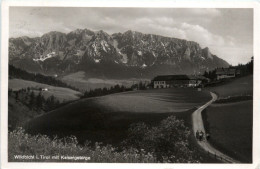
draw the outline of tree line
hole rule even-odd
[[[82,97],[82,98],[86,98],[93,97],[102,96],[110,94],[118,93],[123,92],[137,90],[143,90],[147,89],[147,84],[140,81],[139,83],[134,84],[130,87],[126,87],[123,85],[121,85],[117,84],[109,88],[106,87],[102,88],[93,89],[92,91],[92,89],[88,91],[85,91],[83,96]]]
[[[38,73],[30,73],[26,71],[19,68],[14,67],[14,66],[9,64],[9,78],[14,78],[26,80],[32,81],[36,82],[50,85],[54,86],[61,87],[69,88],[73,90],[79,91],[80,90],[63,82],[62,81],[50,76],[46,76]]]
[[[20,102],[27,106],[30,110],[40,111],[39,110],[46,112],[50,111],[56,108],[61,104],[59,100],[55,97],[52,95],[46,98],[43,95],[41,91],[37,92],[36,92],[29,87],[28,88],[24,88],[16,91],[14,91],[11,89],[8,90],[8,96],[10,97],[14,97],[17,103],[18,101]]]
[[[232,68],[237,70],[235,71],[240,71],[240,75],[238,76],[244,76],[248,75],[253,74],[253,64],[254,60],[252,55],[251,59],[252,60],[245,64],[239,64],[236,66],[229,66],[229,68]],[[205,77],[210,79],[211,80],[215,80],[217,77],[216,73],[216,69],[209,71],[205,71],[203,75]]]

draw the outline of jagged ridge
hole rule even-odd
[[[110,35],[103,31],[93,31],[86,29],[78,29],[67,34],[54,31],[47,33],[40,37],[36,38],[22,37],[9,39],[9,59],[11,64],[29,71],[40,72],[46,74],[65,74],[77,71],[82,70],[95,74],[106,76],[107,71],[113,74],[118,74],[118,70],[125,72],[124,76],[130,75],[133,76],[151,76],[155,74],[168,74],[185,73],[189,74],[198,73],[218,67],[227,67],[228,63],[214,55],[206,48],[202,49],[198,43],[194,42],[175,38],[165,37],[159,35],[147,34],[129,30],[124,33],[117,33]],[[138,71],[138,73],[132,73],[128,71]],[[109,68],[114,70],[112,73]]]

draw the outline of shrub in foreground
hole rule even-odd
[[[25,133],[23,129],[19,128],[19,129],[13,131],[8,134],[8,157],[9,161],[33,162],[37,161],[42,162],[102,162],[112,162],[125,163],[123,162],[132,163],[144,163],[148,162],[151,163],[156,162],[152,154],[142,150],[140,151],[134,148],[130,148],[119,151],[115,148],[110,145],[102,146],[98,143],[95,144],[95,146],[90,146],[86,143],[84,146],[80,146],[74,136],[68,137],[61,139],[56,138],[52,139],[44,135],[37,135],[33,136]],[[34,157],[30,159],[27,157]]]
[[[166,119],[161,121],[161,122],[158,126],[152,127],[147,126],[145,123],[139,123],[135,124],[130,127],[129,132],[128,139],[126,140],[126,144],[139,149],[143,149],[146,151],[152,151],[155,156],[157,161],[162,162],[186,163],[194,162],[198,162],[195,157],[196,156],[195,152],[191,149],[188,141],[190,133],[189,129],[184,125],[184,121],[176,119],[175,116],[171,116]]]

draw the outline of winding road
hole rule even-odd
[[[201,112],[207,107],[215,101],[217,100],[217,95],[211,92],[212,99],[204,105],[200,107],[195,111],[193,112],[192,117],[192,122],[194,135],[196,138],[195,134],[197,130],[199,131],[203,131],[205,134],[205,130],[202,118]],[[224,154],[210,145],[206,140],[202,140],[204,141],[197,141],[201,148],[202,148],[207,152],[217,157],[223,161],[223,162],[234,163],[239,163],[241,162],[237,161],[230,157]]]

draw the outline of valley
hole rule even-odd
[[[64,82],[79,89],[84,92],[85,91],[87,91],[99,88],[105,88],[103,87],[109,88],[118,84],[118,85],[122,85],[128,88],[130,87],[134,84],[138,84],[140,81],[144,83],[150,83],[150,79],[139,79],[135,78],[123,79],[110,79],[99,77],[101,78],[95,78],[89,77],[88,79],[88,74],[82,71],[78,71],[80,72],[73,73],[65,76],[60,77],[59,79]]]

